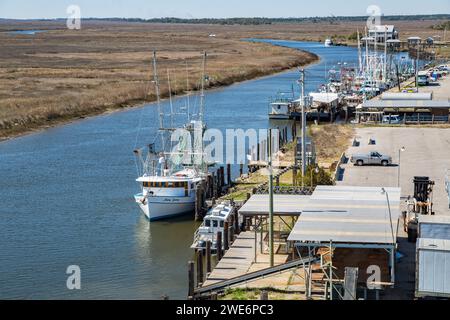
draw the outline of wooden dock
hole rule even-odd
[[[260,237],[258,233],[256,244],[255,243],[255,232],[248,231],[246,232],[242,232],[211,273],[207,278],[203,285],[206,286],[246,274],[251,267],[255,259],[255,244],[257,246],[256,251],[260,250]]]

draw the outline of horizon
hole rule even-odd
[[[144,0],[98,0],[94,2],[86,0],[80,0],[76,1],[68,0],[57,1],[53,0],[39,0],[35,1],[23,0],[0,0],[0,18],[15,20],[54,20],[67,18],[67,8],[71,5],[76,5],[80,7],[82,17],[90,17],[86,19],[109,19],[113,18],[128,19],[141,19],[145,20],[167,18],[190,19],[218,19],[251,18],[284,19],[295,18],[299,19],[305,18],[346,17],[362,17],[370,15],[367,10],[370,5],[378,5],[381,11],[380,16],[404,16],[450,14],[450,1],[444,0],[430,0],[425,3],[418,0],[409,0],[406,8],[402,1],[378,0],[348,0],[344,5],[331,0],[324,0],[314,3],[304,3],[294,0],[279,0],[274,8],[272,1],[266,0],[257,1],[253,0],[243,2],[239,0],[230,0],[226,3],[220,3],[220,10],[217,10],[214,1],[199,0],[192,4],[182,0],[169,0],[163,3],[150,3]]]

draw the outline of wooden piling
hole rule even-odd
[[[263,301],[268,301],[269,299],[268,292],[266,290],[262,290],[264,291],[261,291],[260,296],[260,300]]]
[[[232,185],[231,178],[231,164],[227,164],[227,185],[230,186]]]
[[[189,261],[188,264],[188,297],[190,300],[193,299],[194,295],[195,281],[195,264],[193,261]]]
[[[239,214],[237,210],[236,209],[234,221],[235,225],[235,232],[238,236],[240,233],[239,218]]]
[[[297,186],[297,169],[295,166],[293,169],[293,186]]]
[[[240,165],[240,172],[239,170],[240,174],[240,177],[244,176],[243,175],[244,168],[244,164],[242,162]]]
[[[220,188],[222,189],[220,189],[221,191],[225,184],[225,170],[223,166],[221,167],[220,168]]]
[[[206,243],[206,271],[208,274],[212,272],[211,255],[211,241],[208,240]]]
[[[218,232],[217,235],[217,242],[216,247],[217,257],[217,261],[220,261],[222,258],[222,232]]]
[[[197,286],[199,287],[202,285],[204,277],[203,276],[204,273],[203,268],[203,250],[201,249],[197,251]]]
[[[228,222],[224,222],[224,237],[223,241],[224,245],[224,251],[227,251],[229,248],[229,224]]]

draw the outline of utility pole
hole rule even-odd
[[[274,267],[274,228],[273,224],[274,224],[274,209],[273,200],[274,196],[273,191],[273,178],[272,155],[272,129],[268,129],[268,156],[269,178],[269,247],[270,263],[270,267]]]
[[[301,138],[302,143],[301,158],[301,164],[302,184],[302,188],[304,188],[305,187],[304,182],[304,177],[306,173],[306,125],[305,104],[305,70],[301,68],[300,72],[301,76],[300,82],[301,90],[301,104],[302,122],[301,127],[302,125]]]
[[[384,59],[383,76],[383,81],[386,82],[387,80],[387,28],[389,27],[385,26],[385,36],[384,41],[385,39],[384,54]]]

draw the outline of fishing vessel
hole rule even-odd
[[[208,211],[204,219],[202,224],[194,234],[194,240],[191,246],[192,249],[204,249],[206,246],[206,244],[209,240],[211,243],[211,250],[217,250],[217,235],[222,232],[222,239],[224,239],[224,232],[225,222],[228,222],[228,226],[232,226],[233,218],[235,214],[235,208],[233,204],[224,202],[215,207]],[[222,250],[223,248],[223,240],[222,242]]]
[[[288,120],[291,116],[295,109],[296,108],[293,95],[295,94],[292,91],[292,98],[290,98],[288,94],[282,93],[278,93],[276,97],[269,103],[269,119],[274,120]]]
[[[330,47],[334,45],[334,44],[332,40],[328,38],[329,39],[326,39],[324,43],[325,47]]]
[[[152,221],[165,219],[193,212],[195,207],[197,185],[205,180],[207,175],[207,167],[204,160],[203,151],[203,135],[206,127],[203,122],[204,104],[204,82],[206,78],[204,74],[206,59],[206,52],[203,58],[203,71],[202,76],[199,113],[196,120],[191,120],[188,112],[188,123],[180,128],[189,133],[179,138],[177,145],[172,142],[169,136],[179,128],[165,127],[164,115],[160,101],[159,82],[156,64],[156,52],[153,56],[154,81],[156,91],[158,110],[160,117],[159,130],[161,152],[156,152],[155,143],[150,144],[144,160],[143,149],[134,150],[141,166],[140,175],[137,181],[142,191],[134,196],[136,202],[147,218]],[[173,108],[171,102],[171,117],[173,117]],[[173,119],[171,118],[171,125],[173,125]],[[165,151],[168,147],[170,151]]]

